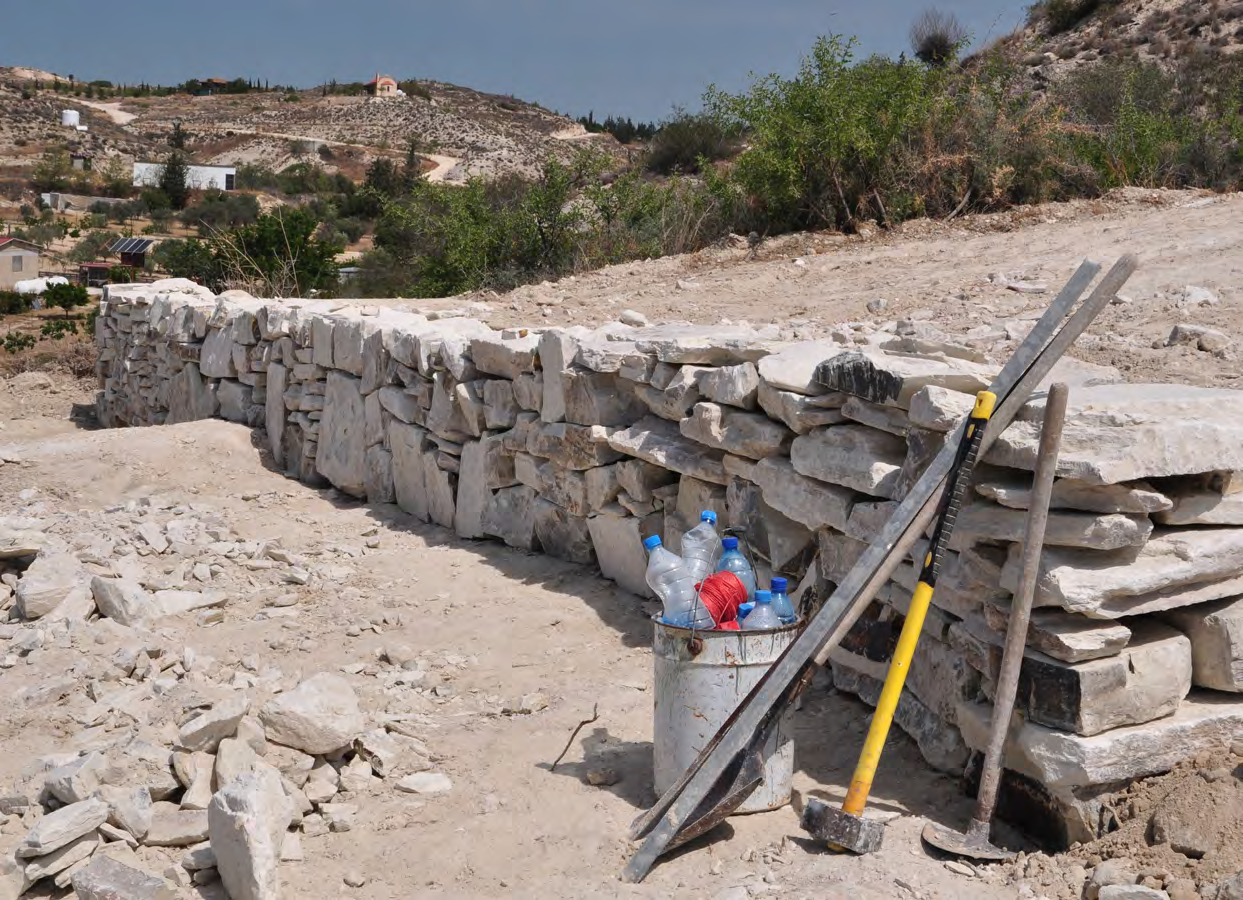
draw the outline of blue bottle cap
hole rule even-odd
[[[771,603],[771,591],[757,590],[755,593],[755,601],[757,604],[766,603]]]
[[[661,537],[657,536],[653,536],[644,540],[643,543],[644,548],[650,551],[651,550],[662,545]]]
[[[716,513],[710,510],[706,510],[701,513],[701,521],[716,524],[718,518]]]
[[[736,550],[738,546],[738,539],[733,537],[727,537],[722,539],[722,543],[723,549],[727,551],[732,550]]]
[[[771,581],[771,588],[773,593],[787,593],[788,584],[787,579],[778,577],[774,577]]]

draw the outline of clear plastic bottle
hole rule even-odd
[[[716,572],[730,572],[740,579],[746,588],[749,600],[755,600],[757,584],[754,571],[750,563],[738,549],[738,538],[728,537],[722,540],[722,554],[716,566]]]
[[[755,598],[755,607],[742,623],[741,628],[745,630],[770,630],[780,628],[782,623],[773,605],[771,591],[757,590]]]
[[[680,557],[664,548],[658,535],[644,540],[644,547],[649,553],[649,561],[646,573],[646,581],[663,603],[663,621],[667,624],[683,627],[710,629],[715,628],[715,623],[706,608],[698,602],[694,581]]]
[[[777,614],[782,624],[786,625],[794,623],[798,618],[797,613],[787,593],[788,587],[787,578],[774,577],[771,582],[772,607]]]
[[[682,557],[687,568],[691,573],[697,585],[713,572],[713,564],[720,547],[720,539],[715,529],[717,516],[715,512],[708,510],[702,512],[700,524],[685,533],[682,539]]]

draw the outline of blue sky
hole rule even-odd
[[[27,65],[85,78],[174,83],[193,77],[253,77],[308,87],[329,80],[367,80],[378,70],[403,77],[431,78],[498,93],[510,93],[568,113],[615,113],[656,120],[678,105],[694,108],[709,82],[733,91],[746,86],[749,73],[791,72],[816,36],[831,31],[860,37],[863,51],[895,54],[906,48],[909,23],[929,5],[929,0],[631,0],[444,0],[438,3],[383,0],[355,3],[324,0],[220,0],[191,4],[182,0],[138,6],[86,0],[8,3],[0,30],[0,65]],[[938,7],[955,13],[980,41],[1007,33],[1020,23],[1029,0],[943,0]]]

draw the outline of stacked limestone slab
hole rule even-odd
[[[673,549],[704,508],[715,510],[724,524],[741,527],[762,572],[797,578],[807,599],[826,596],[876,535],[996,370],[979,347],[947,340],[914,322],[878,329],[843,328],[824,341],[782,342],[775,327],[681,325],[496,331],[479,321],[343,302],[259,301],[244,295],[218,297],[185,281],[109,290],[98,323],[101,422],[114,426],[167,424],[217,416],[265,429],[274,459],[293,477],[406,511],[471,539],[492,539],[591,566],[630,591],[645,594],[642,537],[659,533]],[[1172,385],[1121,385],[1115,371],[1067,361],[1058,375],[1073,387],[1008,765],[1015,796],[1034,796],[1054,815],[1055,839],[1083,840],[1101,826],[1098,795],[1126,780],[1158,772],[1243,734],[1243,609],[1243,473],[1243,392]],[[897,718],[933,766],[959,772],[984,745],[1023,529],[1042,410],[1037,397],[1003,435],[978,470],[973,501],[961,517]],[[836,685],[874,703],[917,576],[918,546],[831,659]]]

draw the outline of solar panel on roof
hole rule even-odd
[[[154,244],[154,240],[143,238],[121,238],[114,243],[110,248],[110,252],[115,253],[145,253]]]

